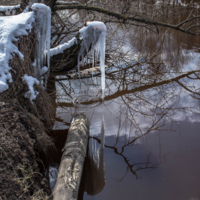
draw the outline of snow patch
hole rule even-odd
[[[13,53],[18,54],[23,60],[23,56],[19,50],[12,42],[14,41],[18,41],[18,37],[28,35],[28,33],[32,28],[32,24],[35,20],[34,12],[30,12],[28,13],[23,13],[14,16],[0,17],[0,93],[4,92],[5,91],[9,88],[7,82],[11,83],[13,81],[11,75],[9,71],[10,69],[9,64],[9,60],[12,59],[12,55]]]
[[[15,5],[17,6],[0,6],[0,11],[4,11],[16,9],[20,8],[20,5]]]
[[[77,40],[75,37],[73,38],[69,41],[68,42],[57,46],[57,47],[50,49],[50,55],[51,57],[60,53],[63,53],[63,51],[69,48],[74,45],[77,41]]]
[[[94,27],[103,32],[106,32],[106,27],[104,23],[99,21],[94,21],[92,22],[87,22],[87,26],[89,27],[90,26]]]
[[[27,82],[29,90],[25,95],[25,97],[29,98],[31,102],[35,99],[38,93],[34,91],[33,85],[41,83],[41,78],[45,73],[45,87],[49,73],[50,65],[50,49],[51,27],[51,10],[47,5],[35,3],[31,7],[34,12],[27,12],[29,7],[22,13],[18,15],[14,16],[4,17],[0,17],[0,94],[9,88],[8,83],[11,83],[13,81],[10,73],[9,60],[12,59],[12,55],[13,53],[17,54],[23,61],[24,57],[18,49],[12,42],[14,41],[18,41],[18,37],[28,35],[32,28],[34,23],[35,31],[37,35],[37,40],[35,58],[36,58],[33,64],[35,73],[35,78],[32,77],[25,74],[22,80]],[[0,11],[4,11],[12,9],[19,8],[19,6],[8,6],[6,7],[0,7]]]
[[[35,78],[31,77],[33,76],[28,76],[26,73],[22,78],[23,81],[27,81],[26,82],[28,86],[29,90],[30,91],[26,92],[25,97],[30,99],[30,100],[33,104],[33,100],[37,98],[36,97],[39,93],[38,91],[34,91],[34,84],[39,85],[39,81]]]
[[[40,76],[43,76],[47,71],[48,73],[48,67],[44,66],[40,71]]]
[[[20,5],[15,5],[17,6],[0,6],[0,10],[1,12],[5,12],[5,15],[11,15],[12,13],[12,15],[16,14],[16,10],[14,9],[19,9],[20,7]]]
[[[70,2],[62,1],[57,1],[56,4],[59,5],[73,5],[71,4],[75,5],[80,4],[79,2],[75,1]]]

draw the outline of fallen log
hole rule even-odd
[[[87,146],[89,134],[89,121],[85,113],[79,113],[74,116],[71,123],[68,133],[67,139],[65,145],[63,149],[63,154],[61,160],[60,166],[59,168],[57,180],[55,188],[53,192],[53,200],[76,200],[78,197],[79,186],[80,184],[82,173],[84,161],[86,156]]]

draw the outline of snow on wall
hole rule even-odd
[[[60,53],[63,53],[63,51],[69,48],[74,45],[77,41],[77,38],[73,37],[75,38],[73,38],[69,41],[68,42],[57,46],[57,47],[50,49],[50,55],[51,57]]]
[[[14,16],[0,17],[0,93],[6,91],[9,87],[7,83],[7,82],[11,83],[13,81],[11,75],[9,71],[10,69],[9,64],[9,60],[12,59],[12,54],[14,53],[18,54],[22,60],[24,57],[19,50],[12,42],[14,41],[18,41],[17,37],[22,36],[28,35],[28,32],[31,31],[32,27],[32,23],[35,21],[35,17],[34,12],[31,12],[27,13],[23,13]]]
[[[79,50],[78,61],[78,71],[80,71],[80,59],[82,58],[83,63],[84,61],[84,54],[86,50],[87,54],[91,46],[92,57],[93,65],[94,68],[94,61],[95,51],[97,54],[96,56],[98,57],[99,52],[100,54],[100,61],[101,77],[102,97],[102,99],[104,99],[105,81],[105,43],[106,31],[106,27],[104,23],[102,22],[96,21],[92,21],[94,22],[87,22],[87,26],[79,30],[80,34],[81,34],[80,39],[84,39],[83,40],[80,51]]]

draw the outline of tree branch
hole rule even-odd
[[[118,91],[110,95],[108,95],[104,97],[104,101],[108,101],[123,96],[127,94],[132,94],[136,92],[141,92],[152,88],[157,87],[168,84],[172,82],[177,82],[177,81],[190,75],[195,73],[196,72],[200,72],[199,70],[195,70],[197,71],[191,71],[189,72],[176,77],[168,80],[166,80],[159,82],[148,85],[145,85],[131,89],[118,90]],[[98,100],[91,100],[81,103],[84,105],[89,105],[98,102]],[[70,103],[58,103],[58,106],[63,107],[61,106],[68,107],[72,106],[72,104]],[[194,93],[193,91],[192,93]]]
[[[180,28],[182,25],[186,23],[195,19],[200,18],[200,16],[196,16],[186,20],[181,23],[177,25],[173,25],[160,22],[154,21],[138,16],[138,14],[134,16],[128,16],[121,14],[109,11],[99,7],[90,6],[86,5],[80,5],[82,4],[76,5],[72,4],[68,5],[62,5],[58,4],[60,5],[55,5],[55,6],[52,11],[58,11],[67,9],[71,9],[86,10],[95,11],[101,13],[117,18],[119,20],[128,21],[126,20],[134,21],[146,24],[158,26],[165,27],[173,29],[189,34],[194,35],[198,35],[197,33],[187,30]]]
[[[78,58],[78,56],[81,50],[81,54],[85,56],[91,48],[92,44],[95,45],[98,40],[101,32],[91,26],[87,28],[87,37],[86,37],[83,39],[80,38],[80,33],[79,33],[75,36],[76,40],[76,41],[72,46],[68,48],[56,55],[53,55],[51,58],[51,72],[55,73],[57,74],[61,72],[65,72],[70,70],[77,66]],[[83,46],[82,43],[83,41],[85,45],[87,43],[89,48],[87,49],[84,44]],[[94,33],[95,30],[95,35]]]

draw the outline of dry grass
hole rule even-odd
[[[25,98],[25,94],[28,90],[28,86],[21,78],[26,74],[34,77],[34,69],[32,65],[34,58],[34,49],[36,42],[36,34],[32,30],[28,36],[20,37],[18,41],[13,43],[18,47],[20,52],[24,55],[24,61],[17,55],[13,53],[13,58],[9,61],[9,65],[11,68],[10,72],[12,76],[13,82],[9,85],[9,89],[0,95],[0,116],[1,120],[0,133],[0,168],[2,169],[0,172],[0,199],[31,199],[36,200],[43,199],[47,199],[50,194],[48,182],[42,175],[38,173],[39,167],[37,166],[40,154],[43,158],[48,153],[50,149],[54,148],[54,144],[47,132],[52,126],[54,122],[55,109],[52,100],[46,91],[39,85],[34,86],[34,89],[39,92],[33,104],[28,98]],[[15,5],[21,2],[17,0],[1,0],[0,5]],[[44,191],[40,189],[44,187]]]
[[[27,36],[19,38],[18,42],[15,42],[15,45],[19,48],[20,52],[24,55],[24,61],[17,55],[13,55],[13,59],[8,62],[11,68],[11,72],[13,81],[9,86],[9,90],[8,90],[1,94],[0,101],[10,101],[14,99],[17,101],[28,116],[27,123],[36,128],[38,133],[37,137],[38,143],[38,147],[46,151],[48,146],[52,144],[52,143],[46,133],[46,129],[44,125],[45,123],[46,127],[52,127],[54,116],[54,110],[53,105],[51,99],[47,93],[41,86],[35,86],[35,90],[40,91],[34,103],[31,103],[30,100],[24,97],[25,93],[28,91],[28,87],[26,83],[21,78],[26,74],[34,77],[34,69],[32,64],[34,57],[34,53],[33,49],[36,41],[36,35],[32,32]]]
[[[53,103],[47,92],[39,85],[35,86],[35,90],[40,91],[33,103],[23,95],[28,91],[28,86],[21,78],[26,74],[34,77],[34,69],[32,65],[34,58],[34,47],[36,40],[36,35],[32,30],[28,36],[24,36],[14,43],[19,49],[24,56],[24,61],[18,55],[14,54],[12,59],[8,62],[11,68],[10,72],[12,76],[13,82],[9,85],[9,89],[0,95],[0,114],[3,118],[1,121],[8,125],[0,126],[0,135],[3,134],[0,139],[6,138],[10,142],[8,146],[6,146],[2,143],[4,149],[8,157],[12,157],[12,153],[9,149],[16,139],[19,138],[19,143],[22,142],[21,147],[28,149],[25,154],[20,148],[19,152],[13,155],[13,159],[18,158],[18,160],[13,162],[14,170],[23,172],[21,176],[14,176],[21,179],[16,180],[8,174],[5,174],[5,179],[10,184],[11,182],[17,187],[14,182],[18,181],[21,185],[18,191],[22,195],[21,199],[24,199],[26,195],[31,195],[31,199],[45,199],[46,193],[38,190],[39,186],[37,180],[44,178],[39,175],[36,177],[35,171],[39,168],[30,169],[30,166],[33,166],[31,162],[36,163],[38,153],[43,155],[48,153],[49,149],[50,148],[54,147],[53,141],[47,134],[48,129],[51,129],[54,121],[54,110]],[[15,195],[16,191],[8,189],[6,185],[4,185],[5,190],[3,191],[3,195],[8,192],[10,196]],[[26,155],[26,163],[19,170],[17,166],[19,167],[18,163],[25,163],[21,155]],[[15,116],[19,118],[16,122],[16,118],[12,117],[14,113],[19,113]],[[17,127],[24,127],[24,131],[17,130]],[[1,105],[11,105],[13,106],[1,107]],[[10,163],[6,157],[4,162]],[[17,135],[9,134],[13,131]],[[29,141],[33,141],[34,140],[33,144],[30,145]],[[29,149],[33,153],[29,156]],[[23,169],[28,170],[27,174]],[[26,137],[26,142],[22,139]],[[5,111],[6,108],[9,111]],[[34,183],[31,186],[30,183]],[[10,172],[11,174],[15,172]],[[6,169],[7,165],[5,165]]]

